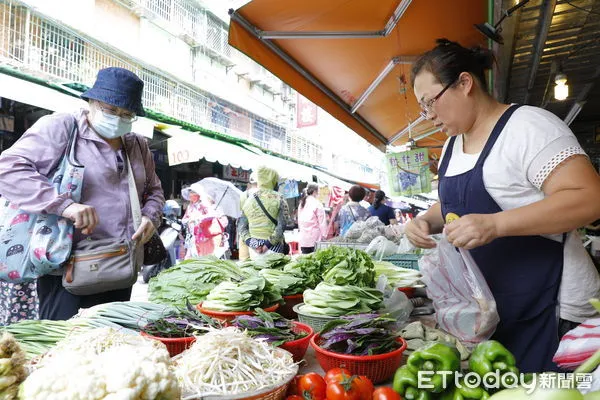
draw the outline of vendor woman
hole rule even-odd
[[[557,349],[560,335],[596,313],[586,300],[600,294],[600,278],[575,229],[600,218],[600,178],[572,132],[564,122],[548,111],[533,106],[500,104],[486,92],[485,70],[491,67],[492,55],[482,48],[468,49],[442,38],[434,49],[424,54],[412,67],[412,84],[424,117],[449,136],[439,166],[439,202],[430,208],[426,213],[407,224],[406,233],[411,242],[421,248],[433,248],[435,244],[428,235],[444,231],[453,246],[469,249],[481,269],[496,300],[500,321],[493,337],[513,352],[522,372],[558,370],[552,359]],[[447,219],[451,213],[461,218]]]

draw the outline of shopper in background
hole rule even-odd
[[[314,252],[316,243],[326,237],[327,233],[327,222],[325,212],[323,205],[317,198],[319,190],[319,186],[315,183],[309,183],[301,200],[298,210],[299,244],[302,254],[306,254]]]
[[[2,196],[17,204],[25,211],[33,213],[50,213],[60,215],[74,221],[73,249],[80,240],[116,239],[135,240],[141,246],[150,239],[160,223],[162,210],[165,201],[159,178],[156,173],[152,154],[144,137],[131,132],[133,120],[145,114],[142,105],[143,80],[126,69],[111,67],[99,71],[93,87],[80,96],[89,102],[89,110],[82,109],[74,113],[58,113],[43,117],[27,130],[17,142],[0,156],[0,189]],[[62,270],[40,278],[36,282],[40,305],[40,318],[58,320],[68,319],[77,313],[79,309],[114,301],[129,301],[132,288],[116,290],[85,296],[72,295],[62,285]],[[63,156],[74,124],[78,127],[75,152],[77,160],[86,167],[80,203],[74,203],[67,194],[58,194],[47,178],[55,169]],[[130,162],[141,204],[142,222],[138,230],[134,229],[128,181],[127,158]],[[28,317],[35,317],[23,285],[20,291],[12,293],[31,313]]]
[[[501,104],[488,94],[484,71],[492,66],[493,56],[488,50],[480,48],[468,49],[442,38],[436,47],[422,56],[413,65],[412,75],[414,91],[425,117],[449,136],[439,168],[439,201],[426,212],[407,224],[405,232],[412,243],[419,247],[432,248],[436,244],[428,235],[445,231],[448,239],[454,246],[468,249],[480,268],[495,298],[500,321],[492,338],[501,342],[513,353],[522,372],[538,372],[558,369],[552,360],[558,346],[559,337],[578,323],[597,314],[587,300],[600,295],[600,278],[575,229],[600,218],[600,178],[568,126],[553,114],[538,107]],[[556,316],[560,298],[560,319]]]
[[[249,182],[246,189],[240,197],[240,209],[242,209],[245,202],[257,189],[257,173],[253,171],[249,177]],[[249,259],[250,256],[249,249],[245,242],[241,239],[239,229],[237,233],[238,237],[238,245],[239,255],[238,257],[241,261]]]
[[[386,197],[384,192],[378,189],[375,193],[373,205],[368,208],[371,216],[377,216],[380,220],[380,221],[386,225],[395,224],[397,223],[397,221],[394,209],[388,206],[384,203]]]
[[[338,236],[343,236],[350,227],[357,221],[365,221],[370,215],[369,211],[358,203],[364,199],[366,192],[364,188],[358,185],[353,185],[348,192],[349,200],[340,210],[336,217],[335,229]]]
[[[225,229],[228,223],[228,219],[219,208],[215,207],[215,200],[210,197],[203,189],[199,183],[194,183],[188,188],[182,191],[182,196],[190,202],[182,220],[182,222],[186,227],[187,234],[186,239],[186,259],[209,255],[213,255],[220,257],[223,255],[220,250],[223,246]]]
[[[265,166],[257,167],[257,181],[258,189],[247,198],[242,207],[242,214],[238,222],[238,230],[240,237],[249,248],[250,258],[254,259],[268,253],[286,253],[286,246],[284,238],[284,231],[289,217],[286,213],[288,209],[283,196],[274,190],[278,184],[279,177],[276,171]]]

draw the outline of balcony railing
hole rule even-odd
[[[93,83],[98,70],[110,66],[116,66],[126,68],[136,73],[146,83],[142,101],[145,107],[171,116],[175,118],[233,136],[244,138],[260,145],[266,145],[269,149],[282,153],[286,151],[285,129],[262,119],[234,106],[228,105],[213,96],[202,91],[173,77],[156,70],[151,66],[139,63],[116,50],[70,31],[39,15],[17,0],[0,0],[0,63],[7,64],[31,74],[64,83],[71,82],[82,83],[89,86]],[[169,0],[143,0],[157,6],[177,3]],[[127,0],[132,3],[142,0]],[[155,8],[157,12],[161,12],[162,8]]]

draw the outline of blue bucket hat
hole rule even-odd
[[[117,67],[109,67],[98,71],[97,78],[92,88],[83,93],[81,96],[84,100],[97,100],[107,104],[134,112],[138,116],[146,116],[142,104],[142,97],[144,82],[135,74],[129,70]]]

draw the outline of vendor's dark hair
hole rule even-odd
[[[304,208],[305,206],[307,197],[314,194],[319,191],[318,190],[319,188],[318,184],[314,183],[309,183],[306,188],[303,192],[302,198],[300,202],[300,208]]]
[[[384,192],[381,190],[377,190],[375,193],[375,199],[374,197],[373,207],[376,209],[378,209],[383,202],[386,196],[385,197],[385,192]]]
[[[436,46],[431,50],[421,55],[413,65],[411,73],[411,83],[414,87],[414,82],[417,75],[423,70],[431,72],[438,80],[443,85],[447,85],[456,80],[462,72],[467,72],[474,76],[477,81],[481,84],[481,88],[486,91],[486,84],[485,71],[492,68],[495,59],[491,51],[481,47],[466,48],[455,42],[443,38],[436,40]]]
[[[355,202],[359,202],[363,200],[366,194],[366,192],[364,188],[358,185],[355,185],[350,188],[349,192],[349,196],[351,200]]]

